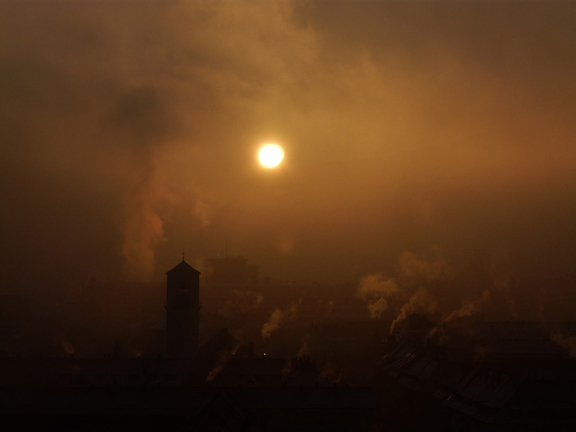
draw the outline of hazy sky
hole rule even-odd
[[[164,272],[178,262],[184,246],[188,261],[201,267],[201,259],[224,254],[226,238],[232,255],[242,254],[261,266],[261,274],[293,279],[351,281],[373,272],[393,273],[403,251],[424,255],[438,250],[456,264],[476,259],[495,260],[513,274],[576,274],[576,2],[470,1],[86,1],[5,1],[0,2],[0,266],[4,286],[86,281],[91,275],[104,280],[162,280]],[[282,144],[287,157],[277,170],[265,170],[257,164],[256,149],[267,140]]]

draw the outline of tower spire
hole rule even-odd
[[[185,260],[185,250],[183,247],[182,252],[182,262],[186,261]]]

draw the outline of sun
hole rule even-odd
[[[272,143],[264,145],[259,151],[258,156],[259,161],[264,167],[269,168],[273,168],[279,165],[284,157],[284,151],[280,145]]]

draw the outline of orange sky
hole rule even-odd
[[[162,280],[163,272],[177,262],[184,246],[189,262],[201,266],[201,259],[223,254],[227,238],[230,254],[242,254],[261,265],[261,274],[303,280],[355,281],[372,272],[392,273],[402,252],[424,253],[439,249],[457,265],[481,256],[501,262],[511,274],[576,274],[576,122],[576,2],[538,2],[218,1],[107,1],[5,1],[0,3],[0,206],[1,262],[9,285],[31,281],[83,281],[92,275],[102,279]],[[263,170],[256,162],[257,147],[268,140],[282,143],[287,157],[277,170]]]

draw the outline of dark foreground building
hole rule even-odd
[[[261,385],[227,385],[225,379],[220,380],[220,385],[205,383],[205,372],[183,360],[151,359],[63,359],[30,359],[4,358],[0,361],[0,422],[3,426],[2,430],[19,431],[211,431],[231,432],[252,430],[263,431],[370,431],[373,423],[375,400],[372,388],[339,386],[275,384]],[[271,369],[275,369],[276,361],[271,361]],[[277,372],[271,371],[270,377],[278,376]]]
[[[198,355],[200,302],[199,281],[200,273],[188,264],[182,259],[181,263],[166,273],[167,279],[166,318],[167,352],[170,358],[189,358]]]
[[[466,336],[457,333],[443,335],[442,339],[429,338],[427,332],[405,332],[397,342],[394,337],[390,339],[391,350],[377,367],[377,392],[379,400],[379,414],[384,418],[390,430],[407,431],[417,430],[440,431],[576,431],[576,360],[570,356],[570,351],[555,343],[551,335],[574,330],[567,324],[545,325],[538,323],[508,323],[477,323]]]
[[[216,431],[220,432],[275,431],[372,431],[375,405],[373,388],[328,384],[321,378],[314,361],[308,357],[293,359],[271,359],[255,355],[251,346],[241,346],[225,329],[221,329],[203,346],[198,346],[199,312],[199,273],[184,261],[167,273],[166,322],[166,338],[167,356],[147,357],[128,357],[119,350],[106,357],[96,358],[74,357],[15,357],[7,354],[0,358],[0,429],[8,431]]]

